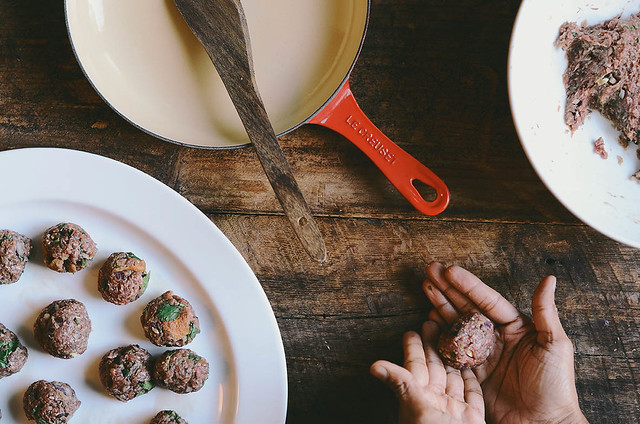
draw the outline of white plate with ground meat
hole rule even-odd
[[[640,0],[581,1],[577,0],[524,0],[517,17],[511,41],[509,61],[509,94],[514,121],[523,147],[531,163],[543,182],[562,204],[583,221],[602,233],[616,240],[635,247],[640,247],[640,184],[632,177],[640,168],[636,144],[631,143],[626,149],[618,141],[620,134],[608,120],[595,110],[588,113],[584,123],[572,132],[565,121],[565,105],[567,97],[563,77],[568,62],[566,52],[556,44],[561,26],[566,22],[589,25],[595,25],[619,16],[623,19],[640,12]],[[598,78],[597,84],[615,85],[621,77],[613,71]],[[603,139],[606,155],[595,145],[599,137]],[[615,88],[613,92],[625,97],[626,91]],[[640,29],[632,27],[627,29],[634,33]],[[568,36],[578,36],[577,32]]]
[[[16,333],[29,352],[28,360],[20,372],[0,380],[0,407],[3,423],[27,423],[22,400],[28,386],[38,380],[65,382],[74,389],[81,404],[70,423],[147,424],[161,410],[173,409],[189,423],[283,423],[286,415],[287,385],[284,351],[275,317],[257,279],[236,249],[205,215],[174,191],[140,171],[115,161],[83,152],[59,149],[36,148],[0,152],[0,181],[13,181],[20,174],[20,184],[3,184],[0,200],[0,225],[33,239],[33,248],[24,272],[15,284],[0,285],[0,322]],[[111,349],[137,343],[157,358],[169,348],[155,346],[145,336],[139,319],[147,302],[169,290],[188,300],[199,318],[200,332],[186,347],[207,360],[210,366],[209,377],[200,391],[181,395],[160,387],[127,402],[122,402],[108,395],[101,385],[98,368],[102,356]],[[75,299],[85,305],[92,327],[86,352],[70,359],[57,358],[45,352],[34,338],[33,325],[41,309],[60,299]],[[73,274],[55,272],[44,265],[40,238],[47,229],[62,222],[79,224],[97,244],[97,253],[85,268]],[[140,298],[126,305],[117,305],[104,301],[98,289],[98,271],[112,252],[132,252],[144,260],[151,275],[146,291]]]

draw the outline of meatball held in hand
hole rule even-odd
[[[55,271],[63,273],[68,272],[74,273],[85,268],[88,262],[92,260],[97,250],[96,244],[89,235],[78,225],[71,223],[61,223],[48,229],[44,234],[42,238],[42,245],[44,256],[44,262],[46,266]]]
[[[179,349],[165,352],[155,363],[153,375],[154,380],[160,385],[176,393],[184,394],[194,392],[200,390],[204,385],[209,376],[209,365],[205,358],[198,355],[190,349]]]
[[[445,364],[457,369],[470,368],[483,364],[487,359],[495,346],[496,340],[494,329],[494,325],[490,319],[478,312],[474,312],[463,316],[454,322],[447,331],[441,334],[438,345],[439,354],[443,357]]]
[[[16,373],[20,371],[24,365],[28,357],[28,352],[26,347],[21,344],[15,333],[8,329],[2,324],[0,322],[0,379]]]
[[[74,390],[68,384],[56,381],[50,382],[39,380],[30,385],[24,395],[23,402],[24,411],[28,419],[38,423],[57,424],[64,424],[68,422],[79,407],[81,403],[77,398]]]
[[[187,300],[174,294],[170,290],[149,302],[142,313],[141,321],[146,337],[154,344],[158,346],[172,346],[181,347],[191,342],[200,331],[199,326],[199,320],[193,308]]]
[[[110,255],[104,264],[100,269],[98,275],[98,289],[105,300],[117,305],[124,305],[136,300],[143,294],[147,287],[150,274],[146,272],[146,262],[130,252],[118,252]]]
[[[185,420],[178,415],[175,411],[171,410],[163,410],[158,413],[151,421],[149,424],[189,424]]]
[[[0,230],[0,285],[15,283],[21,276],[25,268],[32,246],[31,239],[18,233],[8,230]]]
[[[46,352],[56,357],[67,359],[75,357],[85,352],[87,348],[89,336],[92,329],[91,322],[84,304],[74,299],[67,299],[53,302],[41,311],[34,324],[34,337]]]
[[[119,400],[125,402],[147,393],[154,387],[151,376],[152,366],[152,358],[149,352],[137,345],[130,345],[111,350],[104,355],[99,365],[99,373],[100,379],[107,392]]]

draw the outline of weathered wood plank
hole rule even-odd
[[[467,267],[499,291],[525,313],[530,313],[531,295],[540,278],[551,273],[558,277],[557,304],[562,321],[575,346],[580,397],[591,419],[598,423],[598,414],[609,413],[626,423],[625,417],[637,416],[640,406],[640,371],[636,363],[640,360],[640,270],[632,265],[640,258],[640,251],[616,243],[588,228],[538,224],[526,225],[415,220],[411,221],[368,219],[319,219],[329,250],[328,262],[321,266],[304,257],[304,253],[286,229],[284,217],[213,215],[212,219],[238,248],[257,275],[271,302],[282,331],[293,386],[314,388],[292,392],[290,416],[295,423],[308,410],[326,422],[345,416],[345,422],[355,418],[351,411],[374,409],[364,422],[388,422],[389,399],[367,376],[368,365],[377,358],[401,359],[399,340],[403,331],[419,328],[430,307],[420,288],[426,263],[435,260]],[[604,390],[606,395],[594,400]],[[321,396],[323,404],[318,403],[317,396]]]
[[[442,218],[577,222],[548,192],[528,165],[512,128],[504,85],[506,58],[497,52],[506,47],[511,23],[508,17],[516,10],[500,1],[497,15],[489,14],[480,2],[466,1],[451,15],[436,2],[374,2],[368,39],[352,77],[352,86],[364,110],[397,143],[444,178],[452,192],[452,203]],[[112,111],[93,90],[76,63],[65,30],[62,4],[40,1],[38,7],[10,0],[2,8],[0,64],[0,147],[56,146],[87,150],[127,162],[168,183],[203,210],[281,214],[281,210],[252,151],[212,152],[174,146],[160,141],[137,130]],[[306,127],[280,139],[302,188],[316,214],[422,218],[355,147],[339,136],[325,129]],[[461,34],[459,18],[483,20],[476,33]]]

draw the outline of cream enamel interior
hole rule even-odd
[[[248,144],[247,138],[239,118],[213,65],[202,47],[182,19],[172,0],[66,0],[68,30],[77,58],[90,81],[107,103],[132,123],[155,136],[175,142],[204,147],[231,147]],[[325,104],[345,80],[357,56],[366,26],[368,0],[242,0],[250,32],[257,84],[276,133],[283,133],[305,121]]]

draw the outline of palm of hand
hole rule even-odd
[[[558,421],[571,412],[571,408],[575,401],[573,394],[575,392],[574,383],[565,377],[573,373],[573,351],[569,342],[567,346],[556,346],[552,349],[546,349],[537,342],[538,334],[532,322],[526,317],[499,329],[499,337],[505,341],[498,358],[493,369],[485,368],[486,378],[481,383],[486,404],[492,406],[487,408],[487,420],[494,423],[515,423],[532,422],[548,420],[550,411],[556,411]],[[569,361],[570,370],[558,368]]]
[[[427,296],[435,307],[428,316],[444,328],[464,314],[479,311],[488,316],[496,325],[498,339],[496,347],[485,364],[478,367],[474,371],[482,388],[487,414],[487,421],[494,423],[561,422],[571,420],[584,422],[579,408],[575,386],[573,364],[573,346],[562,328],[554,303],[555,279],[549,276],[542,280],[533,296],[532,309],[535,322],[521,313],[497,292],[486,285],[471,273],[459,267],[444,268],[441,264],[433,263],[426,269],[429,277],[424,286]]]

